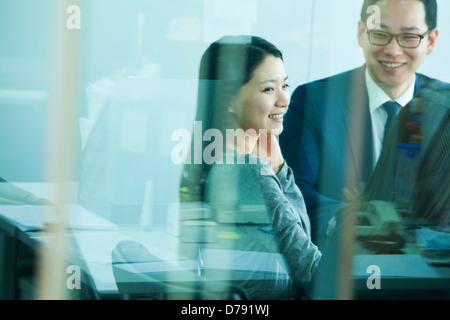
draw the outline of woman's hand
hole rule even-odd
[[[259,138],[255,147],[253,150],[252,154],[256,155],[262,158],[268,162],[271,166],[276,175],[280,171],[284,164],[284,160],[281,151],[277,137],[274,135],[270,135],[260,134]]]

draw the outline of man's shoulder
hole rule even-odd
[[[324,96],[325,91],[329,96],[333,96],[335,94],[342,98],[346,96],[345,93],[351,89],[354,91],[359,87],[362,91],[365,87],[364,75],[365,73],[365,66],[361,67],[339,73],[334,75],[309,82],[298,86],[294,91],[293,98],[304,95],[307,92],[314,95]]]
[[[319,101],[326,98],[329,99],[335,97],[340,100],[346,100],[351,92],[359,91],[363,92],[366,88],[365,81],[365,66],[360,67],[324,78],[320,79],[300,85],[295,89],[292,96],[292,100],[296,101],[297,100],[301,101],[308,95]]]
[[[439,117],[445,114],[441,114],[442,110],[447,110],[443,112],[447,112],[450,108],[450,83],[449,83],[429,77],[422,74],[416,74],[421,82],[421,87],[420,91],[416,97],[422,100],[426,106],[432,110],[429,114],[435,113],[434,117],[435,116]]]
[[[338,74],[333,75],[309,82],[299,86],[300,87],[305,86],[305,87],[317,85],[321,85],[326,84],[326,85],[333,84],[341,84],[344,82],[355,81],[355,80],[364,76],[365,66],[345,71]]]
[[[424,88],[434,90],[450,90],[450,83],[445,82],[428,76],[420,73],[416,73],[421,82],[422,80],[423,86]]]

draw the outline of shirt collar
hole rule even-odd
[[[374,112],[375,110],[386,102],[392,100],[375,82],[369,74],[366,67],[365,77],[367,89],[368,91],[370,112]],[[395,101],[402,107],[406,106],[414,97],[414,92],[416,79],[414,77],[414,80],[405,92],[399,97]]]

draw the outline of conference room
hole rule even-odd
[[[450,180],[450,63],[450,1],[437,0],[436,26],[432,26],[433,0],[279,0],[202,0],[66,1],[26,0],[1,2],[0,39],[0,147],[0,300],[179,300],[183,301],[276,300],[445,300],[450,298]],[[265,74],[266,69],[283,74],[281,80],[269,78],[273,88],[255,93],[265,101],[276,98],[266,122],[271,128],[257,131],[236,124],[246,116],[234,109],[255,78]],[[253,58],[249,52],[263,43],[271,49],[239,85]],[[397,115],[386,131],[390,111],[374,110],[385,98],[401,104]],[[228,87],[235,91],[219,113],[219,99],[226,99]],[[254,103],[252,117],[263,111],[263,103]],[[255,135],[258,149],[245,149]],[[231,56],[243,73],[235,75]],[[203,72],[213,66],[218,72]]]

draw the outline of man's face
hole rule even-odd
[[[365,22],[360,21],[359,25],[358,36],[359,45],[363,48],[368,71],[373,80],[392,98],[396,98],[402,94],[410,85],[414,79],[415,73],[422,63],[425,57],[433,51],[438,33],[437,29],[431,30],[430,35],[426,34],[417,48],[402,48],[394,37],[388,45],[384,46],[373,45],[369,41]],[[425,18],[425,8],[422,2],[418,0],[380,0],[374,4],[380,8],[381,16],[381,30],[388,32],[395,35],[407,33],[412,34],[423,34],[429,31]]]

